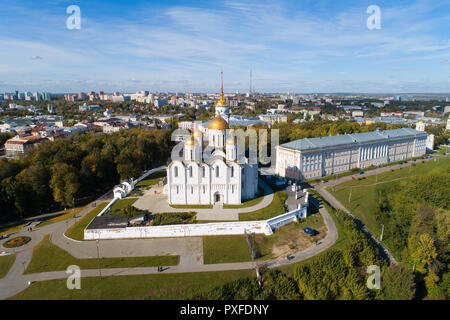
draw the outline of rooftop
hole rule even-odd
[[[86,229],[95,229],[116,228],[123,228],[127,227],[128,223],[128,222],[127,218],[123,215],[107,215],[103,216],[96,216],[88,226]]]
[[[402,129],[384,130],[386,131],[378,130],[372,132],[362,133],[348,134],[333,136],[314,138],[307,138],[293,141],[280,145],[283,147],[298,150],[304,150],[328,147],[342,145],[365,143],[380,140],[385,140],[391,138],[396,138],[426,135],[426,133],[409,128],[400,128]]]

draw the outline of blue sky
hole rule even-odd
[[[258,92],[393,92],[450,92],[450,1],[376,1],[308,0],[286,1],[168,1],[160,2],[131,0],[125,1],[10,1],[0,0],[0,91],[33,90],[56,92],[74,92],[95,90],[133,92],[138,90],[165,91],[213,92],[219,89],[219,71],[224,69],[225,92],[247,92],[249,87],[249,69],[253,69],[253,84]],[[66,29],[66,8],[74,3],[81,8],[81,30]],[[365,26],[368,15],[365,11],[369,5],[378,5],[381,10],[381,30],[370,30]]]

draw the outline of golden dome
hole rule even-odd
[[[196,130],[193,134],[194,138],[198,138],[203,136],[202,132],[200,130]]]
[[[236,141],[234,136],[232,136],[228,138],[226,142],[226,145],[236,145]]]
[[[186,139],[185,145],[192,146],[195,144],[195,140],[192,134],[187,140]]]
[[[422,120],[417,121],[420,123],[424,123],[424,121]]]
[[[209,127],[208,128],[212,130],[225,130],[229,128],[228,125],[228,123],[219,115],[213,119],[209,125]]]

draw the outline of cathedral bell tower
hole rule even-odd
[[[221,71],[221,89],[220,98],[215,107],[215,115],[218,116],[220,115],[228,124],[229,121],[229,107],[228,107],[224,98],[223,87],[223,71]]]

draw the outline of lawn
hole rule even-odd
[[[75,258],[66,251],[55,245],[50,240],[50,236],[46,235],[41,242],[36,245],[33,249],[33,254],[32,259],[24,273],[26,274],[44,272],[66,270],[69,265],[76,265],[83,269],[98,269],[98,258],[81,259]],[[143,267],[149,267],[161,265],[166,266],[177,265],[179,261],[179,256],[153,256],[149,257],[137,257],[115,258],[100,258],[100,268],[120,268]]]
[[[141,299],[184,299],[187,294],[204,290],[209,290],[228,282],[237,279],[254,276],[254,270],[233,270],[231,271],[203,272],[171,274],[163,274],[115,276],[105,277],[101,279],[98,277],[89,277],[81,279],[81,290],[68,290],[66,284],[66,279],[40,281],[33,283],[26,289],[10,299],[27,300],[39,300],[43,299],[54,300],[121,300],[132,299],[136,300]]]
[[[443,170],[442,165],[445,169],[450,167],[450,158],[443,158],[438,161],[431,161],[423,163],[419,163],[414,166],[399,169],[378,175],[378,179],[374,176],[359,180],[353,180],[328,189],[338,201],[339,201],[359,219],[375,237],[379,237],[381,233],[381,226],[376,220],[374,214],[378,201],[381,190],[398,185],[402,179],[413,178],[417,176],[437,170]],[[397,252],[391,243],[389,238],[384,237],[383,241],[388,248],[393,252]]]
[[[204,264],[210,264],[225,263],[240,262],[251,261],[251,258],[249,248],[246,239],[244,235],[225,235],[223,236],[209,236],[203,237],[203,246]]]
[[[410,178],[437,170],[442,170],[442,167],[450,168],[450,158],[443,158],[438,161],[431,161],[423,163],[419,163],[414,166],[398,169],[378,175],[378,179],[375,175],[364,179],[348,181],[328,190],[333,194],[336,198],[340,202],[366,225],[370,232],[379,237],[381,233],[381,227],[376,221],[373,214],[377,204],[379,196],[380,190],[396,185],[402,179]],[[351,198],[350,196],[351,189]]]
[[[272,202],[267,206],[261,209],[255,211],[244,213],[239,213],[239,221],[265,220],[277,216],[286,212],[285,208],[284,203],[287,198],[287,194],[282,191],[276,191],[273,198]]]
[[[155,172],[145,179],[139,182],[136,186],[137,187],[143,189],[148,189],[152,186],[156,184],[163,178],[166,176],[166,170],[162,170],[162,171]]]
[[[0,279],[4,277],[8,272],[14,263],[16,258],[16,255],[14,254],[9,254],[11,255],[0,256]]]
[[[68,229],[65,233],[66,236],[72,238],[72,239],[81,241],[84,240],[84,230],[92,220],[95,216],[96,216],[105,208],[108,203],[104,202],[95,207],[92,211],[87,214]]]
[[[138,198],[123,198],[125,199],[120,199],[115,202],[109,210],[105,213],[103,214],[108,215],[122,214],[122,210],[123,210],[138,200]]]
[[[431,172],[436,169],[437,165],[446,167],[450,167],[450,157],[444,157],[446,158],[437,159],[422,163],[423,162],[417,161],[408,167],[401,168],[389,171],[381,174],[365,177],[359,177],[359,179],[349,181],[338,185],[335,188],[336,191],[343,188],[347,188],[351,186],[356,186],[369,185],[382,182],[386,182],[394,180],[399,179],[420,175]],[[436,170],[442,170],[441,168]]]

